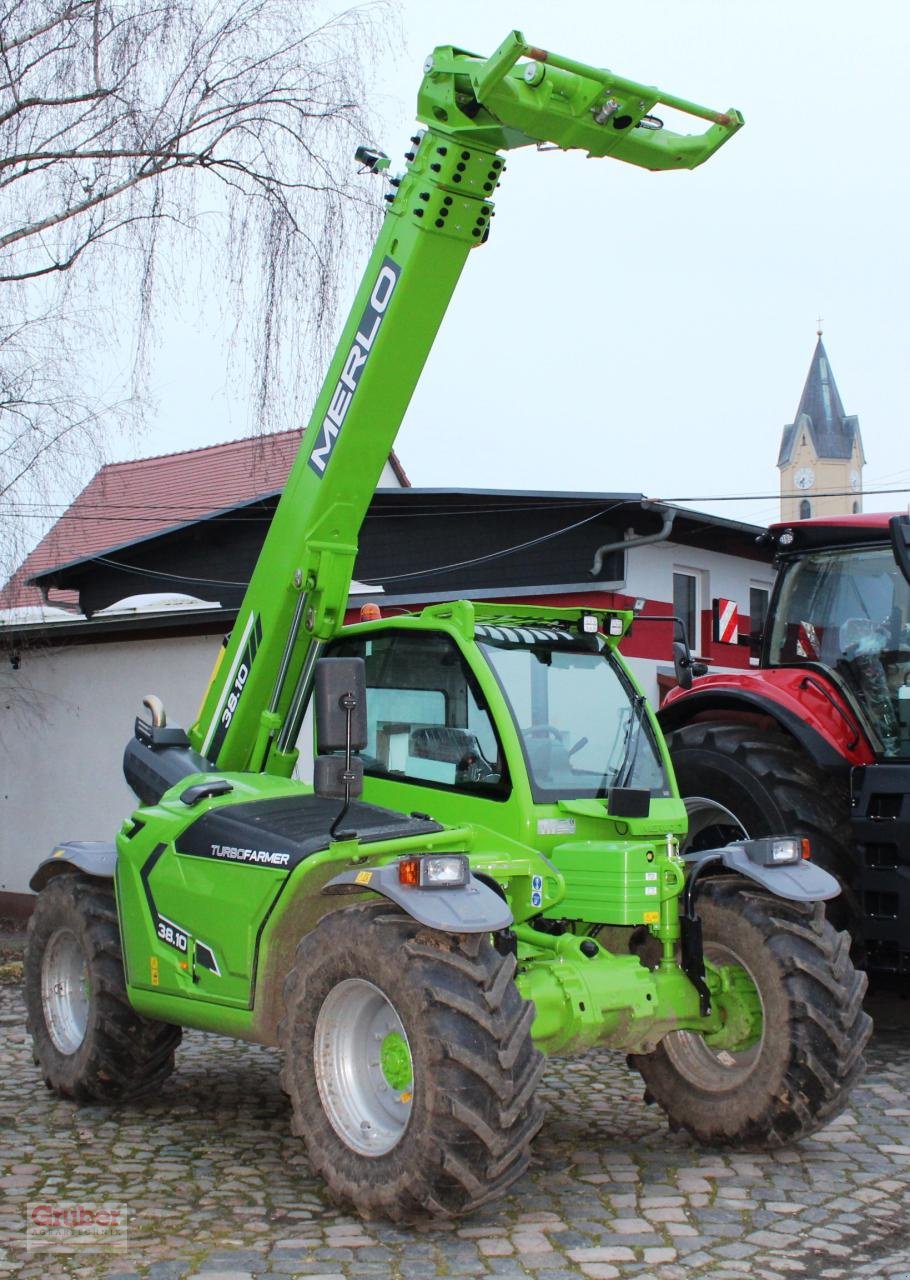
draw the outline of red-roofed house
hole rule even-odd
[[[124,745],[145,693],[161,695],[171,724],[192,725],[225,632],[231,627],[301,438],[293,432],[103,467],[0,593],[0,913],[29,909],[28,881],[37,860],[59,840],[107,839],[136,804],[120,768]],[[686,616],[695,648],[718,669],[749,665],[749,646],[714,636],[712,599],[740,602],[742,638],[767,599],[772,574],[769,551],[755,544],[760,529],[650,501],[639,494],[413,489],[393,454],[360,531],[355,590],[359,602],[372,597],[393,614],[457,595],[573,606],[631,607],[638,596],[646,612]],[[638,626],[625,652],[652,699],[671,680],[669,623]],[[42,595],[71,611],[40,610]]]
[[[282,489],[300,444],[302,431],[298,429],[268,435],[243,439],[200,449],[104,465],[0,591],[0,611],[42,605],[41,591],[27,579],[48,569],[141,540],[204,515]],[[381,487],[409,487],[409,480],[393,451],[379,483]],[[51,604],[78,609],[75,591],[58,591]]]

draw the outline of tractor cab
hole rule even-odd
[[[798,666],[823,669],[824,677],[835,682],[858,712],[879,756],[894,758],[910,757],[910,582],[894,549],[887,515],[858,517],[856,521],[810,521],[774,528],[771,533],[780,551],[780,569],[764,645],[763,666],[768,668]]]
[[[425,810],[442,822],[470,821],[497,828],[516,840],[532,843],[550,857],[568,833],[579,839],[603,839],[605,821],[622,820],[625,834],[630,816],[648,821],[648,832],[683,834],[685,814],[674,789],[653,716],[616,651],[631,620],[631,613],[493,605],[462,601],[425,608],[421,614],[353,625],[325,650],[332,656],[363,659],[368,693],[365,750],[361,753],[367,800],[404,811]]]

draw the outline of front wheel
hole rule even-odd
[[[653,1053],[630,1059],[645,1081],[647,1100],[657,1102],[667,1114],[672,1128],[683,1128],[705,1145],[781,1146],[811,1134],[841,1112],[864,1068],[863,1050],[871,1032],[871,1020],[861,1007],[867,979],[850,962],[848,935],[834,931],[819,904],[806,905],[777,898],[736,876],[706,881],[696,901],[702,921],[706,959],[719,970],[723,984],[734,997],[726,1002],[723,989],[713,995],[723,1017],[729,1013],[730,1027],[713,1039],[686,1030],[669,1033]],[[727,1048],[735,1017],[737,1049]]]
[[[279,1032],[285,1059],[281,1082],[292,1100],[294,1133],[304,1138],[313,1168],[322,1175],[331,1193],[366,1217],[383,1216],[402,1223],[424,1217],[458,1218],[505,1191],[527,1169],[530,1143],[543,1118],[535,1096],[544,1061],[529,1039],[534,1006],[522,1000],[513,980],[515,958],[497,954],[487,935],[452,935],[429,930],[384,902],[332,912],[302,941],[285,984],[286,1015]]]

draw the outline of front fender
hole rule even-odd
[[[683,860],[691,868],[690,880],[696,876],[707,863],[717,862],[757,883],[777,897],[807,903],[830,900],[841,892],[838,880],[827,871],[806,859],[793,863],[775,866],[761,865],[749,857],[748,848],[752,842],[742,841],[720,848],[682,854]]]
[[[389,899],[419,923],[440,931],[458,933],[477,933],[494,932],[508,927],[513,921],[512,913],[506,902],[492,889],[472,875],[468,884],[457,888],[420,888],[400,884],[397,862],[361,870],[350,868],[323,885],[322,894],[345,894],[361,892],[375,892]]]

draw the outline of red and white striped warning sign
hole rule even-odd
[[[739,635],[739,623],[738,606],[735,601],[723,598],[713,600],[714,641],[718,643],[733,644],[738,643]]]

